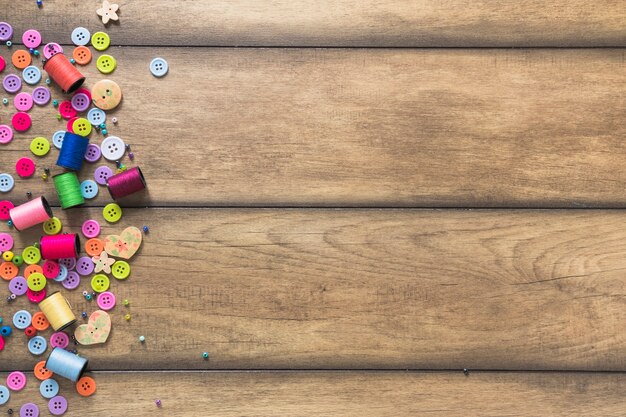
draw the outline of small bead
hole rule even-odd
[[[15,300],[17,298],[16,294],[12,293],[9,297],[12,299],[10,300]]]
[[[13,409],[9,408],[7,411],[8,416],[9,415],[12,415],[13,413]]]
[[[70,62],[71,64],[75,64],[75,60],[72,58],[71,57]]]
[[[60,121],[62,117],[60,114],[57,114],[56,118],[57,116],[57,120],[59,120]]]
[[[146,342],[145,341],[145,336],[141,335],[140,337],[139,335],[139,341],[142,343]]]
[[[118,120],[117,117],[113,117],[112,120],[113,123],[116,124],[117,124]]]
[[[85,319],[89,316],[88,315],[87,313],[83,311],[81,314],[84,320]]]
[[[50,86],[51,82],[50,78],[46,78],[45,82],[48,86],[49,84]]]
[[[34,56],[39,56],[39,52],[38,50],[34,50],[33,53]]]
[[[131,149],[131,145],[129,144],[125,144],[125,147],[127,151],[130,151]]]
[[[92,295],[91,294],[87,294],[85,297],[86,300],[89,301],[92,299]]]
[[[11,220],[8,220],[7,223],[8,226],[11,227],[13,226],[13,224]]]
[[[9,102],[10,101],[6,98],[2,98],[4,99],[2,101],[4,105],[7,105]]]
[[[87,296],[88,294],[88,293],[86,290],[82,292],[83,297],[84,296]]]
[[[130,160],[134,160],[134,154],[133,152],[129,152],[129,153],[128,155]]]
[[[148,233],[149,231],[149,227],[146,225],[143,226],[143,231],[144,233]]]
[[[34,242],[32,246],[36,247],[34,248],[39,248],[39,242]]]
[[[209,357],[209,356],[208,352],[203,352],[202,356],[204,359],[208,359]]]
[[[463,370],[464,375],[468,376],[469,374],[469,369],[465,368]]]
[[[159,407],[163,404],[162,403],[160,399],[156,399],[155,402],[156,406]]]
[[[108,133],[109,132],[105,129],[102,129],[101,131],[103,135],[107,135]]]
[[[43,1],[41,0],[37,0],[37,5],[38,7],[42,7],[43,3]]]
[[[104,123],[102,123],[98,126],[102,129],[106,129],[106,124]]]
[[[45,173],[41,175],[41,177],[43,180],[47,180],[48,177],[47,174],[46,175]]]
[[[30,199],[32,198],[32,192],[28,191],[26,193],[27,198]]]
[[[58,100],[54,99],[52,102],[53,106],[56,107],[57,107],[59,103],[58,104]]]
[[[131,320],[131,316],[130,314],[126,314],[124,317],[126,321],[130,321]]]
[[[9,40],[10,41],[6,41],[6,43],[7,47],[11,47],[12,46],[12,42]]]
[[[124,299],[123,302],[124,306],[129,306],[129,304],[130,304],[128,299]]]

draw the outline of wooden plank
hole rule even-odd
[[[112,287],[119,300],[130,299],[130,308],[119,305],[113,313],[114,328],[109,344],[79,348],[79,352],[89,358],[94,369],[373,369],[419,369],[626,370],[626,321],[625,296],[626,240],[622,211],[507,211],[333,210],[287,210],[127,209],[120,225],[106,227],[104,233],[117,232],[128,225],[151,226],[140,254],[132,261],[133,275],[124,282],[113,281]],[[0,369],[31,368],[38,360],[25,350],[25,336],[18,334],[7,343]],[[95,209],[73,211],[64,231],[74,230],[87,218],[102,219]],[[69,296],[76,312],[95,310],[95,303],[85,301],[80,292],[89,285],[83,285]],[[16,310],[29,307],[25,298],[2,307],[1,317],[11,317]],[[19,247],[38,239],[39,229],[20,237]],[[202,361],[202,352],[210,352],[210,360]],[[133,315],[129,323],[123,317],[128,311]],[[137,340],[141,334],[147,338],[143,345]]]
[[[468,415],[526,417],[541,415],[560,416],[583,415],[592,417],[622,416],[626,403],[623,393],[626,383],[625,374],[568,373],[472,373],[468,378],[461,373],[347,372],[144,372],[94,373],[98,392],[90,398],[80,397],[68,381],[60,379],[61,393],[68,398],[69,410],[66,416],[156,415],[161,413],[170,416],[286,416],[330,415],[335,416],[410,416],[421,415],[453,417],[464,417]],[[17,411],[24,402],[34,402],[43,410],[47,410],[47,402],[39,393],[38,386],[32,379],[26,389],[13,395],[8,405],[1,406],[0,410],[10,407]],[[156,408],[155,401],[161,399],[161,408]]]
[[[120,20],[107,28],[118,44],[143,45],[302,46],[449,47],[600,46],[626,46],[626,34],[624,27],[626,12],[622,2],[613,0],[552,0],[548,6],[542,1],[511,2],[504,0],[490,0],[479,2],[464,0],[423,0],[416,2],[397,0],[319,0],[314,2],[299,0],[223,0],[207,2],[191,0],[168,1],[163,0],[120,1]],[[93,2],[75,1],[60,2],[48,1],[41,11],[29,2],[15,2],[4,8],[5,19],[15,23],[20,32],[34,27],[41,30],[47,39],[53,37],[69,43],[71,30],[77,26],[85,26],[93,31],[104,28],[95,12],[99,5]]]
[[[115,114],[121,120],[116,127],[109,122],[109,131],[130,143],[150,185],[149,198],[127,200],[126,205],[270,206],[549,207],[625,207],[626,115],[624,50],[288,50],[180,48],[116,48],[108,51],[118,59],[118,69],[111,77],[122,85],[126,99]],[[2,149],[0,161],[7,168],[28,151],[28,144],[34,135],[50,136],[66,124],[55,119],[52,106],[32,110],[35,126]],[[18,182],[16,199],[23,202],[25,189],[53,196],[50,184],[32,179]],[[163,80],[152,77],[146,67],[155,54],[167,58],[171,71]],[[91,65],[87,71],[89,85],[104,77]],[[57,150],[37,163],[54,167]],[[12,105],[0,108],[1,119],[10,117]],[[86,164],[82,177],[89,177],[97,165]],[[99,144],[103,136],[93,133],[92,141]],[[96,204],[110,201],[105,192]]]

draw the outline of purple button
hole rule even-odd
[[[23,44],[28,48],[37,48],[41,43],[42,39],[41,35],[37,30],[31,29],[26,31],[25,31],[22,37]]]
[[[101,155],[101,151],[98,145],[90,143],[87,147],[84,158],[89,162],[95,162],[100,159]]]
[[[49,400],[48,407],[49,411],[51,414],[56,416],[64,414],[67,410],[68,406],[67,400],[62,396],[56,396]]]
[[[82,257],[77,260],[76,269],[76,271],[81,275],[85,276],[90,274],[93,272],[94,268],[94,264],[90,257]]]
[[[9,74],[4,77],[3,82],[3,86],[6,92],[7,92],[11,94],[18,92],[21,88],[22,84],[21,78],[14,74]]]
[[[84,93],[77,93],[72,97],[71,102],[72,107],[78,112],[82,112],[86,110],[89,107],[90,103],[89,97]]]
[[[69,336],[64,332],[54,332],[50,337],[50,343],[52,347],[58,347],[62,349],[65,349],[69,344]]]
[[[25,387],[26,383],[26,377],[24,373],[16,371],[9,374],[7,378],[7,385],[11,390],[15,391],[19,391]]]
[[[23,276],[18,276],[9,281],[9,285],[8,287],[10,292],[18,296],[24,295],[28,289],[27,282],[27,281]]]
[[[11,141],[13,137],[13,132],[11,128],[7,125],[0,125],[0,144],[5,144],[11,142]]]
[[[13,29],[11,25],[5,22],[0,22],[0,41],[4,42],[11,39],[13,33]]]
[[[72,290],[76,288],[80,285],[80,277],[77,272],[73,271],[69,271],[68,274],[67,278],[63,281],[62,282],[63,287],[69,290]]]
[[[46,104],[50,101],[51,95],[49,89],[45,87],[39,87],[35,88],[32,93],[32,96],[34,103],[41,106]]]
[[[90,220],[85,221],[82,226],[82,231],[86,238],[93,238],[98,236],[100,232],[100,227],[99,223],[95,220],[90,219]]]
[[[113,172],[110,167],[106,166],[101,166],[96,169],[94,174],[95,180],[98,184],[102,185],[106,185],[107,181],[107,179],[111,176],[113,176]]]
[[[49,59],[56,54],[61,53],[63,53],[63,48],[57,43],[49,43],[44,46],[43,50],[43,54],[45,59]]]
[[[20,417],[38,417],[39,415],[39,409],[37,405],[33,403],[25,403],[20,409]]]
[[[76,258],[62,258],[58,260],[58,263],[63,265],[70,271],[74,269],[76,265]]]

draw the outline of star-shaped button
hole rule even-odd
[[[111,273],[111,266],[115,263],[115,259],[109,258],[107,252],[103,251],[99,256],[92,257],[92,262],[93,260],[95,266],[93,271],[97,273],[103,271],[106,273]]]
[[[116,13],[119,8],[118,4],[111,4],[108,0],[104,0],[101,8],[97,10],[97,15],[101,16],[103,24],[107,24],[111,20],[117,21],[118,19],[117,13]]]

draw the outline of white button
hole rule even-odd
[[[100,144],[102,154],[105,158],[111,161],[115,161],[120,160],[123,156],[125,152],[125,144],[121,138],[114,136],[109,136]]]
[[[12,176],[6,173],[2,173],[1,175],[0,173],[0,192],[7,192],[11,190],[13,188],[14,184],[14,180]]]
[[[156,77],[162,77],[167,74],[168,70],[168,63],[162,58],[154,58],[151,62],[149,67],[152,74]]]
[[[54,146],[58,149],[61,149],[63,142],[64,137],[66,132],[61,130],[56,132],[55,132],[52,137],[52,141]]]
[[[98,108],[92,108],[88,113],[87,118],[90,123],[95,126],[98,126],[106,122],[106,113],[102,110]]]
[[[13,317],[13,325],[18,329],[23,330],[25,329],[31,324],[32,318],[31,314],[27,311],[25,310],[21,310],[17,312],[16,312]]]
[[[0,385],[0,405],[7,403],[10,397],[10,393],[7,387],[3,385]]]
[[[78,46],[83,46],[88,45],[91,38],[91,34],[90,34],[89,30],[83,27],[78,27],[73,30],[71,35],[71,39],[74,44]]]

